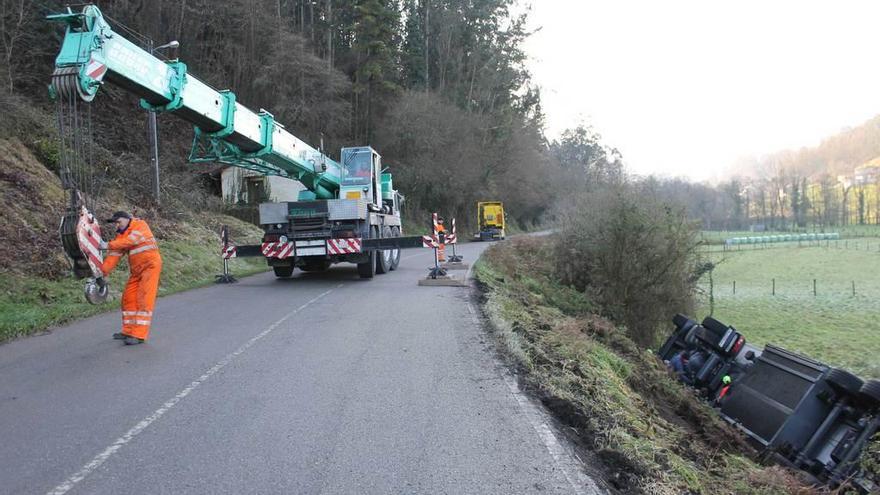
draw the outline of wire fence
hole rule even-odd
[[[880,226],[856,225],[847,226],[827,227],[826,228],[816,227],[788,230],[784,231],[780,230],[754,231],[743,230],[721,231],[701,231],[700,234],[701,241],[705,244],[724,244],[728,239],[738,237],[813,234],[836,233],[843,239],[880,238]]]
[[[721,253],[758,250],[786,248],[791,248],[795,247],[800,248],[815,247],[828,249],[861,251],[877,253],[880,254],[880,238],[858,238],[856,239],[822,240],[808,241],[795,241],[775,242],[744,244],[734,244],[730,245],[726,244],[712,244],[704,246],[703,253]]]
[[[706,297],[713,298],[732,296],[755,297],[795,297],[830,298],[839,299],[843,297],[853,298],[857,297],[880,298],[880,290],[876,281],[872,280],[830,280],[818,278],[806,279],[779,279],[770,277],[765,280],[726,280],[720,281],[715,279],[701,283],[699,289]]]

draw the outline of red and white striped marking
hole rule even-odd
[[[107,66],[101,62],[93,59],[90,59],[88,64],[86,68],[86,74],[91,78],[95,80],[100,80],[107,70]]]
[[[439,247],[439,241],[437,236],[424,235],[422,238],[423,243],[423,247],[430,248],[435,248]]]
[[[77,234],[77,238],[80,249],[85,256],[88,264],[96,278],[103,277],[103,273],[101,269],[103,262],[103,257],[100,250],[101,234],[99,222],[95,220],[93,215],[83,205],[76,228]]]
[[[445,238],[445,244],[457,244],[457,239],[455,222],[455,218],[452,218],[451,229],[451,233],[448,233]]]
[[[225,259],[229,259],[237,257],[237,251],[236,246],[229,244],[231,245],[224,246],[222,252],[222,257]]]
[[[264,256],[268,258],[275,258],[284,259],[293,256],[294,252],[294,244],[291,240],[287,242],[264,242],[261,246],[261,250]]]
[[[333,255],[352,254],[361,253],[362,243],[361,238],[340,238],[338,239],[328,239],[327,244],[327,253]]]

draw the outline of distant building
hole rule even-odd
[[[861,185],[874,184],[880,182],[880,156],[856,168],[854,172],[853,180],[856,185]]]
[[[306,189],[300,182],[293,180],[276,176],[265,176],[252,171],[235,167],[225,167],[220,170],[221,194],[224,201],[230,204],[257,204],[265,202],[297,201],[299,191]]]

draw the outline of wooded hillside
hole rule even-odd
[[[691,217],[700,220],[704,228],[725,230],[833,228],[852,225],[880,225],[880,118],[880,114],[865,123],[824,139],[816,147],[804,147],[797,150],[784,150],[764,156],[741,160],[731,172],[731,178],[715,186],[675,180],[656,184],[659,189],[675,191],[687,198]]]
[[[532,86],[524,61],[525,17],[511,14],[512,0],[118,0],[96,2],[115,29],[129,39],[147,43],[142,35],[162,44],[174,39],[180,42],[179,56],[197,76],[215,87],[235,90],[238,100],[252,108],[265,108],[296,135],[316,146],[323,135],[327,151],[336,158],[340,146],[374,145],[395,175],[395,184],[408,198],[407,216],[420,219],[428,210],[459,218],[461,224],[472,220],[476,200],[502,200],[514,222],[524,225],[538,222],[564,190],[581,179],[583,168],[602,166],[605,153],[595,133],[573,130],[568,143],[590,150],[581,163],[559,165],[563,143],[545,142],[539,91]],[[6,91],[4,113],[15,119],[14,108],[35,107],[48,119],[54,112],[45,92],[63,29],[42,19],[47,13],[63,11],[62,2],[43,0],[0,0],[0,78]],[[144,114],[133,97],[107,85],[94,103],[98,143],[115,157],[102,164],[107,169],[123,167],[131,172],[116,183],[133,203],[149,202],[150,179]],[[184,163],[191,137],[186,125],[171,116],[161,115],[160,130],[163,195],[192,195],[194,181],[182,175],[199,169]],[[45,146],[50,136],[21,136],[28,147]]]

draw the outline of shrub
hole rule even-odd
[[[556,271],[563,281],[588,294],[590,299],[600,304],[604,313],[626,326],[632,339],[642,346],[653,345],[657,339],[657,331],[676,312],[692,312],[696,281],[703,268],[698,259],[697,227],[688,221],[683,207],[657,198],[648,189],[631,183],[615,185],[581,196],[570,208],[560,214],[560,234],[555,247]]]

